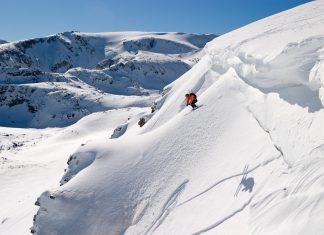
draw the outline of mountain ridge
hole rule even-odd
[[[124,134],[110,142],[96,138],[93,142],[79,148],[73,155],[75,160],[69,162],[67,170],[67,182],[54,190],[45,191],[39,198],[40,207],[33,228],[36,235],[48,231],[50,224],[53,231],[65,234],[104,234],[106,230],[113,234],[276,234],[321,234],[324,206],[322,156],[324,138],[323,133],[322,76],[323,44],[323,1],[316,1],[291,9],[214,39],[205,48],[206,54],[193,68],[165,88],[163,98],[158,103],[159,109],[142,128],[130,124]],[[184,95],[191,89],[198,94],[198,104],[204,105],[194,113],[184,104]],[[91,163],[85,168],[75,163],[83,160]],[[65,230],[67,226],[81,220],[82,223]],[[235,193],[241,184],[242,189]]]
[[[216,35],[206,35],[175,33],[156,33],[136,32],[102,33],[65,32],[46,37],[26,40],[0,45],[0,109],[7,114],[0,119],[0,125],[22,127],[50,127],[65,126],[73,123],[89,113],[119,107],[127,107],[113,102],[119,96],[148,96],[153,93],[157,94],[162,91],[163,87],[173,81],[193,66],[199,60],[203,53],[202,46]],[[25,113],[26,119],[20,120],[14,117],[16,112]],[[45,107],[52,103],[51,110]],[[42,101],[37,97],[46,97]],[[69,104],[70,97],[74,102]],[[126,104],[130,106],[135,104]],[[98,98],[101,102],[97,102]]]

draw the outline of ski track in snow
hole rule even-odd
[[[113,139],[122,138],[125,133],[139,132],[138,119],[145,118],[146,123],[152,116],[150,108],[153,103],[158,110],[164,101],[160,94],[164,86],[172,82],[198,62],[205,53],[202,49],[206,43],[216,37],[216,35],[206,35],[175,33],[157,33],[135,32],[103,33],[64,32],[46,37],[1,44],[0,49],[0,111],[2,115],[0,121],[0,154],[0,180],[4,181],[0,195],[1,201],[7,201],[8,206],[0,209],[0,234],[4,231],[9,235],[28,233],[36,207],[32,205],[41,192],[56,187],[68,159],[79,147],[81,152],[70,165],[61,182],[68,181],[88,167],[92,159],[82,154],[82,147],[99,139]],[[20,191],[26,187],[27,191],[25,197]],[[16,206],[20,206],[22,212],[17,211]],[[8,198],[8,193],[14,195]]]
[[[193,233],[193,235],[198,235],[206,232],[213,229],[230,219],[236,215],[241,212],[248,206],[249,206],[252,201],[254,196],[251,196],[249,200],[245,203],[243,204],[241,208],[239,208],[231,213],[225,217],[221,219],[213,224],[197,232]]]
[[[256,170],[261,167],[265,166],[275,160],[277,160],[282,156],[279,156],[272,159],[270,159],[264,162],[259,164],[256,166],[245,172],[243,172],[229,176],[220,180],[203,191],[191,197],[183,202],[180,203],[176,206],[178,207],[182,206],[186,204],[204,194],[211,190],[222,183],[227,181],[228,180],[235,178],[239,176],[243,176],[244,174],[248,174],[255,171]]]
[[[228,180],[247,174],[251,173],[257,170],[261,167],[263,167],[275,160],[279,160],[281,158],[281,154],[280,156],[268,160],[260,164],[245,172],[232,175],[223,179],[219,181],[200,193],[178,204],[177,199],[185,188],[185,186],[190,180],[186,181],[179,186],[170,197],[167,201],[163,207],[162,211],[155,221],[149,228],[145,234],[153,234],[155,230],[159,227],[170,213],[180,207],[185,205],[193,200],[206,193],[214,188],[218,185]],[[243,203],[242,207],[239,208],[232,213],[215,223],[210,226],[195,233],[192,235],[197,235],[208,231],[220,225],[233,217],[238,213],[244,210],[251,203],[253,198],[255,194],[253,194],[247,202]]]
[[[232,175],[222,179],[217,182],[203,191],[194,196],[191,197],[183,202],[179,203],[177,206],[178,207],[182,206],[186,204],[195,199],[211,190],[220,184],[226,181],[236,177],[244,175],[246,173],[237,173],[239,174]],[[252,172],[261,166],[261,164],[260,164],[245,172],[248,174]]]
[[[28,96],[38,99],[48,93],[52,96],[46,102],[57,105],[59,116],[47,116],[45,121],[39,116],[27,116],[22,125],[44,125],[50,120],[55,119],[54,126],[62,126],[62,121],[66,128],[46,132],[38,147],[28,143],[34,138],[30,138],[20,150],[18,139],[23,139],[18,131],[11,136],[1,129],[0,169],[3,176],[9,177],[8,172],[14,174],[22,183],[34,182],[36,188],[31,197],[44,191],[44,179],[38,181],[30,177],[28,170],[37,172],[37,176],[48,177],[46,184],[48,190],[39,198],[40,205],[33,227],[36,234],[84,235],[102,235],[108,232],[113,235],[168,234],[186,235],[210,234],[289,235],[301,234],[306,235],[323,234],[324,186],[324,134],[323,120],[324,116],[324,27],[324,1],[315,1],[256,22],[224,35],[209,43],[199,55],[205,55],[193,68],[165,87],[161,95],[156,92],[164,86],[164,79],[180,75],[195,63],[195,54],[198,48],[195,35],[154,33],[154,37],[144,33],[127,33],[125,37],[114,33],[102,34],[64,33],[42,40],[53,40],[64,48],[74,40],[86,46],[87,53],[94,50],[96,57],[92,62],[83,57],[78,63],[87,67],[68,69],[70,62],[43,65],[43,69],[62,70],[63,76],[49,75],[31,86],[19,76],[15,81],[21,86],[5,86],[0,92],[7,94],[11,101],[3,99],[4,105],[13,105],[14,111],[8,114],[5,124],[10,126],[12,115],[27,109],[32,113],[38,108],[29,102]],[[6,228],[14,235],[26,228],[32,212],[30,202],[19,215],[9,206],[18,206],[13,198],[0,214],[0,234]],[[192,113],[183,102],[184,94],[191,90],[197,92],[199,103],[207,106]],[[250,192],[241,193],[235,198],[236,179],[245,174],[249,175],[253,183]],[[67,183],[58,188],[58,169],[62,170],[70,154],[72,160],[65,175]],[[143,81],[137,65],[153,73],[152,80]],[[113,41],[97,55],[95,44],[106,45],[104,39]],[[37,159],[17,159],[25,153],[36,154]],[[8,184],[15,200],[20,200],[17,195],[22,194]],[[163,69],[169,66],[173,76],[168,77]],[[170,54],[166,58],[160,54],[164,47]],[[142,64],[153,55],[153,62],[147,66]],[[0,46],[8,51],[13,44],[7,43]],[[144,117],[145,125],[139,128],[138,120]],[[39,48],[32,48],[29,52],[39,54]],[[0,71],[11,79],[11,71]],[[110,109],[110,113],[89,113]],[[133,71],[136,77],[128,77],[128,71]],[[246,165],[250,166],[246,172],[239,171]],[[155,112],[151,113],[150,107],[153,100]],[[70,101],[75,112],[70,112]],[[154,79],[158,74],[162,82]],[[150,65],[157,69],[152,72]],[[55,84],[47,83],[56,79]],[[16,99],[17,94],[25,95]],[[116,95],[106,95],[109,91]],[[37,137],[38,131],[32,133]]]
[[[160,214],[156,219],[145,233],[146,234],[153,234],[156,229],[162,224],[165,219],[173,209],[177,207],[177,200],[180,195],[185,188],[187,183],[190,181],[188,180],[186,180],[174,191],[163,206],[162,210]]]

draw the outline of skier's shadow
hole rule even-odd
[[[234,195],[234,197],[237,197],[240,191],[245,191],[249,191],[249,193],[252,193],[255,182],[254,184],[254,178],[252,177],[247,178],[247,176],[250,171],[248,171],[248,165],[245,165],[244,169],[242,174],[243,176],[238,186]],[[243,189],[241,190],[241,188],[243,185]]]
[[[252,177],[248,177],[250,178],[246,178],[242,179],[242,182],[241,182],[244,188],[243,187],[242,191],[249,191],[249,193],[251,193],[253,189],[254,185],[254,178]]]

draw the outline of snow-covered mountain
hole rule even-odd
[[[0,118],[0,124],[4,126],[25,127],[54,127],[72,124],[84,116],[96,111],[135,106],[148,99],[148,97],[123,99],[119,101],[119,96],[144,96],[161,91],[163,87],[176,79],[196,64],[204,53],[201,48],[216,35],[205,35],[174,33],[154,33],[132,32],[108,33],[92,33],[66,32],[44,38],[32,39],[0,45],[0,111],[6,114]],[[22,116],[17,116],[18,112]]]
[[[215,39],[207,45],[203,51],[189,52],[184,49],[184,55],[174,54],[174,49],[167,49],[172,61],[180,60],[191,67],[199,56],[204,56],[195,66],[169,85],[159,94],[151,82],[142,81],[143,75],[137,70],[130,76],[131,67],[109,62],[111,54],[94,62],[84,62],[84,57],[67,61],[72,67],[59,66],[61,70],[53,71],[52,66],[68,57],[40,63],[35,59],[29,67],[22,62],[17,68],[11,67],[9,60],[3,60],[2,83],[1,97],[11,97],[13,104],[0,111],[7,116],[7,126],[13,126],[24,117],[21,126],[58,126],[74,124],[63,128],[35,129],[0,127],[0,202],[0,234],[27,234],[35,213],[32,232],[39,235],[56,234],[82,235],[97,234],[265,234],[306,235],[323,234],[324,184],[323,152],[324,140],[323,82],[324,72],[324,1],[315,1],[256,22]],[[148,53],[145,48],[136,53],[136,39],[128,35],[124,44],[121,39],[115,48],[121,48],[115,56],[125,58],[132,55],[142,57],[149,53],[154,60],[161,57],[158,47]],[[192,111],[184,103],[184,96],[190,89],[198,94],[198,110]],[[44,104],[42,116],[26,117],[27,110],[32,113],[39,107],[18,98],[20,94]],[[70,121],[71,104],[77,109],[86,111]],[[125,84],[124,76],[136,80],[138,86]],[[50,119],[52,110],[63,115],[60,119]],[[182,44],[200,47],[191,40],[181,39]],[[120,87],[109,87],[110,81],[120,81]],[[37,56],[27,55],[31,58],[41,58],[38,48]],[[76,49],[66,51],[71,58]],[[139,122],[143,117],[146,123],[140,128]],[[22,72],[22,74],[12,74],[9,69]],[[150,45],[142,42],[141,49]],[[155,112],[149,107],[153,101]],[[92,49],[83,49],[87,53]]]
[[[9,43],[7,41],[3,40],[0,39],[0,44]]]
[[[105,139],[94,133],[90,141],[82,145],[69,157],[67,170],[60,181],[63,185],[43,193],[37,202],[40,206],[32,231],[37,234],[225,234],[323,234],[324,206],[324,160],[323,156],[324,136],[323,122],[324,118],[323,104],[324,50],[324,1],[315,1],[259,21],[217,38],[207,45],[206,54],[194,68],[165,88],[163,98],[157,102],[159,109],[141,129],[132,118],[114,130],[123,132],[114,139]],[[194,112],[183,104],[184,94],[191,89],[197,92],[200,108]],[[88,117],[73,125],[75,129],[91,129]]]
[[[159,107],[154,100],[160,100],[163,87],[176,79],[198,62],[205,53],[202,49],[206,43],[216,36],[176,33],[147,33],[139,32],[93,33],[68,32],[43,38],[34,39],[0,45],[0,126],[0,199],[1,203],[0,218],[0,234],[14,235],[21,234],[29,234],[37,208],[34,204],[38,196],[47,189],[59,186],[67,160],[79,146],[99,137],[108,140],[119,137],[132,126],[138,126],[139,120],[147,120],[153,115],[151,110]],[[75,125],[70,125],[79,120]]]

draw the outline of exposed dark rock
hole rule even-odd
[[[63,68],[64,71],[66,71],[71,68],[73,67],[68,61],[64,60],[62,62],[54,64],[50,69],[52,72],[56,72]]]
[[[32,70],[22,69],[24,70],[20,70],[16,72],[8,72],[8,75],[15,76],[32,76],[37,77],[35,76],[41,75],[44,73],[39,70]]]
[[[145,118],[140,118],[139,122],[138,123],[139,126],[141,127],[146,123]]]
[[[32,113],[36,113],[37,112],[37,108],[29,104],[28,105],[28,111]]]
[[[40,206],[40,198],[37,198],[36,202],[34,203],[36,206]]]
[[[112,65],[116,63],[113,59],[108,59],[104,60],[97,64],[96,68],[98,69],[102,69],[111,67]]]
[[[9,107],[12,107],[20,104],[24,104],[22,103],[29,101],[27,100],[22,97],[15,97],[15,98],[10,100],[8,104]]]

